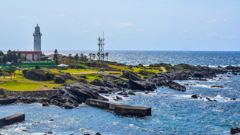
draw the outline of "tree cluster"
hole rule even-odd
[[[19,58],[21,61],[21,57],[22,58],[20,53],[15,53],[17,52],[9,50],[8,49],[7,54],[4,54],[1,50],[0,53],[0,59],[2,64],[5,64],[7,62],[18,63]]]

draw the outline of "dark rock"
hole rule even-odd
[[[32,70],[24,69],[23,72],[24,76],[29,79],[33,80],[42,81],[48,80],[52,80],[54,76],[55,75],[50,72],[43,73],[45,72],[41,70],[37,70],[33,69]]]
[[[53,89],[58,89],[58,87],[53,87]]]
[[[55,121],[52,119],[48,120],[51,121]]]
[[[97,132],[95,135],[101,135],[101,134]]]
[[[83,134],[86,135],[91,135],[87,133],[88,134]]]
[[[118,95],[128,95],[127,92],[123,91],[123,92],[118,93]]]
[[[90,83],[90,84],[98,86],[104,86],[104,84],[101,80],[97,79],[95,79],[95,80]]]
[[[199,72],[195,71],[192,76],[195,77],[200,78],[204,77],[203,73],[201,72]]]
[[[236,100],[236,98],[230,98],[230,100]]]
[[[225,88],[222,86],[215,85],[211,86],[211,88],[216,88],[214,87],[221,88]]]
[[[124,71],[122,77],[126,77],[125,78],[133,80],[138,81],[142,80],[140,76],[139,76],[133,72],[128,71]]]
[[[24,132],[29,132],[29,130],[25,129],[21,130]],[[0,135],[1,135],[1,134],[0,133]]]
[[[124,84],[125,83],[119,82],[115,83],[118,84],[116,85],[122,87]]]
[[[121,97],[117,96],[116,95],[116,99],[113,99],[117,101],[119,100],[123,100]]]
[[[182,92],[186,91],[186,87],[179,84],[175,82],[169,81],[168,83],[168,87],[172,89],[174,89],[180,91],[184,91]]]
[[[198,95],[192,95],[191,98],[193,99],[197,99],[198,97]]]
[[[206,97],[207,100],[211,102],[213,101],[217,102],[218,101],[214,99],[214,100],[209,99],[211,98]]]
[[[212,101],[210,98],[206,97],[206,98],[208,101]]]
[[[100,93],[108,93],[109,91],[103,87],[101,87],[100,90],[97,91]]]
[[[47,103],[43,103],[42,106],[45,107],[49,106],[49,104]]]
[[[233,75],[237,75],[237,73],[233,72],[232,73]]]
[[[55,83],[61,84],[66,82],[66,81],[63,77],[56,75],[55,75],[54,79]]]
[[[128,83],[129,87],[129,88],[134,89],[141,90],[145,90],[143,91],[147,90],[154,91],[154,90],[156,87],[153,83],[144,81],[137,81],[129,80],[129,85]]]
[[[103,75],[101,76],[104,82],[107,82],[108,81],[108,77],[107,77]]]
[[[89,84],[90,83],[86,80],[81,78],[82,79],[78,79],[79,82],[81,82],[85,84]]]
[[[145,91],[145,94],[149,94],[149,91]]]
[[[137,95],[131,90],[129,90],[128,93],[128,95]]]
[[[240,128],[235,128],[237,129],[231,128],[230,134],[231,132],[231,134],[235,134],[240,133]]]
[[[81,75],[77,77],[81,78],[86,79],[88,78],[84,75]]]
[[[44,85],[44,87],[49,87],[46,85]]]
[[[53,132],[51,131],[47,131],[46,134],[53,134]]]

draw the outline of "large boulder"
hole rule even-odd
[[[52,80],[54,76],[54,74],[52,74],[52,73],[48,71],[38,70],[34,69],[30,70],[25,69],[24,71],[23,69],[23,73],[25,77],[32,80],[43,81],[48,80]]]
[[[79,79],[78,80],[78,81],[84,83],[84,84],[88,84],[90,83],[86,80],[82,78],[81,78]]]
[[[184,91],[182,92],[186,91],[186,87],[179,84],[175,82],[171,81],[170,81],[167,83],[169,88],[174,89],[180,91]]]
[[[195,71],[192,76],[195,77],[200,78],[204,77],[204,74],[201,72],[199,72]]]
[[[66,81],[63,77],[56,75],[55,75],[54,79],[55,83],[61,84],[66,82]]]
[[[133,72],[128,71],[124,71],[122,77],[124,77],[128,79],[139,81],[142,80],[140,76],[139,76]]]
[[[90,83],[90,84],[98,86],[104,86],[104,84],[101,80],[97,79],[95,79],[95,80]]]
[[[130,79],[128,85],[129,88],[131,89],[144,90],[142,91],[148,90],[153,91],[156,87],[153,83],[144,81],[143,82],[139,81],[135,81]]]

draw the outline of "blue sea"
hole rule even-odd
[[[0,132],[1,133],[12,135],[33,134],[43,134],[47,131],[51,131],[55,134],[64,135],[74,134],[75,135],[87,133],[94,134],[98,132],[104,135],[136,135],[173,134],[207,134],[211,135],[216,134],[223,134],[229,135],[231,127],[240,127],[240,76],[235,76],[230,74],[219,75],[216,78],[205,81],[187,80],[189,81],[176,81],[187,87],[187,92],[181,92],[164,87],[160,87],[155,91],[148,94],[137,92],[135,96],[123,97],[124,101],[113,101],[112,97],[117,95],[110,95],[111,102],[137,106],[147,106],[152,107],[152,116],[144,117],[132,117],[120,116],[102,109],[91,107],[85,104],[81,105],[77,108],[69,110],[59,108],[55,106],[43,107],[39,104],[31,104],[27,105],[23,104],[0,106],[0,118],[8,116],[17,113],[26,113],[26,121],[22,123],[4,127]],[[240,52],[191,52],[159,51],[109,51],[109,60],[124,63],[130,65],[136,65],[140,63],[147,65],[161,62],[174,64],[185,63],[196,65],[208,65],[214,67],[219,65],[223,66],[232,65],[240,66]],[[70,53],[73,54],[82,52],[87,55],[90,51],[58,51],[66,55]],[[190,99],[193,94],[201,95],[204,99]],[[217,102],[210,102],[206,100],[206,97],[217,100]],[[212,85],[219,85],[225,88],[211,88]],[[22,132],[23,128],[29,130],[29,132]],[[236,98],[237,100],[233,101],[229,98]],[[45,54],[50,54],[50,51],[46,51]],[[185,85],[186,84],[196,84],[194,85]],[[55,121],[48,121],[52,119]]]

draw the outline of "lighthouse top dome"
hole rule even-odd
[[[40,28],[38,25],[38,23],[36,27],[36,28]]]

